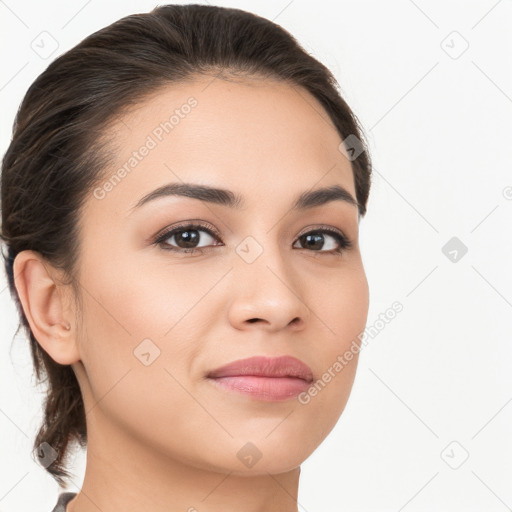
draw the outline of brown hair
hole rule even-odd
[[[37,433],[32,452],[40,459],[41,445],[46,442],[56,453],[56,459],[44,467],[61,486],[70,475],[66,470],[66,453],[71,442],[78,441],[83,448],[87,443],[85,410],[78,382],[71,366],[58,364],[43,350],[32,334],[14,285],[13,260],[22,250],[34,250],[67,277],[79,303],[80,291],[77,279],[78,225],[81,209],[91,190],[101,181],[109,156],[100,136],[105,134],[107,123],[129,106],[137,103],[166,84],[184,82],[197,74],[210,75],[226,73],[273,78],[301,87],[310,93],[320,102],[343,139],[349,136],[356,137],[363,150],[351,161],[360,216],[365,214],[370,187],[371,163],[358,120],[340,94],[338,83],[326,67],[306,52],[286,30],[269,20],[239,9],[191,4],[160,6],[148,13],[127,16],[91,35],[52,62],[29,88],[20,106],[14,123],[12,140],[2,162],[1,187],[2,222],[1,239],[7,247],[7,254],[2,253],[11,295],[15,301],[21,321],[15,335],[23,325],[29,339],[37,379],[47,375],[47,389],[44,405],[44,420]]]

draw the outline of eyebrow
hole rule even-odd
[[[190,183],[171,183],[162,186],[150,192],[142,197],[130,210],[130,212],[149,202],[162,197],[171,196],[178,196],[187,197],[210,203],[216,204],[235,209],[242,209],[245,203],[242,196],[226,189],[217,188],[206,185],[202,185]],[[341,201],[359,209],[359,204],[350,193],[343,187],[339,185],[334,185],[329,187],[312,190],[301,193],[294,201],[291,208],[293,210],[302,210],[320,206],[333,201]]]

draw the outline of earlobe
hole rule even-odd
[[[40,254],[34,251],[26,250],[18,253],[14,261],[13,268],[15,286],[32,333],[43,349],[57,362],[64,365],[72,364],[80,359],[79,355],[71,328],[70,313],[67,309],[61,289],[57,284],[54,277],[58,273]]]

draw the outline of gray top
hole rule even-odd
[[[52,511],[53,512],[66,512],[66,506],[69,501],[75,497],[77,493],[71,492],[64,492],[60,494],[59,495],[58,500],[56,505]]]

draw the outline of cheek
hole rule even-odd
[[[147,369],[147,374],[151,379],[154,371],[148,368],[164,366],[172,371],[187,369],[188,362],[196,349],[193,340],[199,336],[197,323],[193,322],[193,315],[187,313],[192,307],[176,285],[167,286],[161,280],[153,286],[140,275],[130,281],[112,282],[110,286],[90,287],[91,293],[85,298],[83,310],[84,332],[84,363],[91,373],[89,377],[92,382],[105,382],[106,387],[129,370]],[[100,396],[103,390],[97,389]]]
[[[326,293],[322,295],[318,310],[314,310],[318,318],[317,325],[321,327],[325,333],[316,353],[317,367],[317,379],[305,394],[299,397],[300,406],[307,408],[311,417],[322,418],[322,429],[331,430],[345,407],[350,395],[356,373],[362,337],[366,324],[369,305],[369,288],[362,266],[357,266],[341,275],[338,280],[330,285]]]
[[[175,324],[186,312],[159,297],[151,292],[131,292],[125,281],[118,286],[90,287],[91,292],[95,291],[101,302],[88,295],[83,302],[83,351],[82,358],[87,374],[87,385],[90,390],[90,401],[86,408],[92,412],[91,420],[101,422],[108,418],[108,422],[159,450],[183,450],[180,457],[186,461],[192,451],[187,439],[194,440],[194,435],[205,436],[203,431],[195,433],[184,428],[184,412],[193,408],[194,403],[186,390],[191,388],[188,381],[192,361],[199,348],[192,340],[199,335],[192,319],[186,316],[165,338],[162,334]],[[173,294],[168,290],[168,296]]]
[[[335,278],[326,280],[321,293],[310,294],[311,297],[315,297],[316,302],[311,308],[314,313],[310,318],[310,322],[314,322],[322,329],[324,342],[323,347],[323,364],[332,363],[340,351],[344,351],[350,346],[353,339],[358,339],[364,330],[367,320],[369,305],[369,288],[365,273],[361,263],[344,269]]]
[[[180,270],[179,266],[166,263],[165,256],[142,258],[136,254],[132,258],[128,255],[111,254],[95,264],[94,270],[83,275],[84,287],[91,292],[86,297],[90,304],[89,318],[101,319],[102,325],[92,326],[112,335],[129,337],[132,342],[146,338],[159,339],[172,335],[172,331],[179,330],[183,319],[193,317],[195,307],[218,280],[218,276],[204,270],[190,266]]]
[[[142,265],[127,258],[121,259],[118,254],[98,261],[95,267],[85,266],[89,271],[82,276],[83,292],[83,316],[84,340],[81,352],[94,400],[98,400],[115,387],[119,394],[117,403],[144,401],[145,414],[151,414],[150,402],[162,400],[159,394],[165,394],[169,399],[180,387],[171,374],[184,384],[190,377],[196,355],[202,351],[202,343],[214,320],[214,313],[208,296],[203,297],[214,286],[219,277],[210,273],[202,278],[200,273],[178,272],[176,266]],[[161,409],[162,403],[155,403],[154,407]],[[129,386],[131,382],[139,383],[133,388]],[[152,394],[150,401],[143,395]],[[133,408],[127,403],[127,412]],[[116,407],[121,415],[123,409]]]

